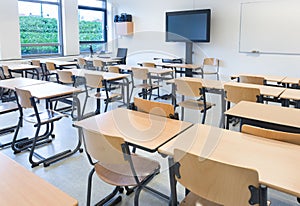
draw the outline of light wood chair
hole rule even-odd
[[[107,196],[95,205],[103,205],[114,197],[118,192],[122,191],[124,187],[132,186],[136,187],[135,192],[134,205],[137,206],[139,203],[139,196],[142,189],[146,188],[148,183],[155,175],[159,173],[160,167],[159,162],[135,154],[131,154],[127,143],[122,138],[115,136],[109,136],[96,132],[83,129],[84,139],[87,154],[90,162],[93,166],[88,178],[87,201],[87,206],[89,206],[91,202],[91,196],[92,178],[95,171],[100,179],[109,184],[116,186],[112,193]],[[116,204],[122,200],[121,196],[118,196],[112,203]],[[95,162],[91,161],[95,159]]]
[[[42,65],[40,61],[41,60],[31,60],[31,65],[37,66],[40,67],[35,70],[31,71],[26,71],[26,75],[31,74],[33,79],[35,76],[38,80],[39,79],[44,77],[44,70],[42,69]]]
[[[271,139],[286,142],[298,145],[300,145],[300,134],[298,133],[294,133],[278,131],[278,130],[267,129],[255,126],[243,124],[242,127],[241,131],[244,133],[253,135],[269,139]]]
[[[94,59],[96,60],[93,60],[93,66],[96,70],[100,71],[104,71],[105,69],[105,65],[103,61],[98,59]]]
[[[59,83],[64,84],[68,84],[74,86],[75,86],[75,80],[73,75],[71,71],[63,70],[57,70],[58,80]]]
[[[44,163],[44,166],[48,166],[47,161],[52,160],[62,155],[62,153],[56,154],[47,158],[41,158],[41,160],[37,161],[34,160],[33,156],[37,156],[41,157],[42,156],[36,155],[35,151],[36,147],[46,143],[50,143],[55,136],[53,133],[54,126],[54,122],[55,122],[66,116],[60,113],[53,110],[47,109],[41,110],[37,108],[36,102],[37,100],[31,95],[30,91],[18,88],[16,88],[17,103],[20,111],[20,115],[18,125],[13,138],[12,144],[12,148],[15,154],[25,150],[30,150],[29,159],[30,164],[31,163],[32,167],[38,166],[39,164]],[[20,127],[22,126],[22,121],[23,119],[28,122],[33,124],[36,129],[35,136],[31,139],[29,139],[24,142],[18,142],[17,139]],[[32,111],[32,114],[25,116],[23,114],[23,110],[25,110],[28,109]],[[44,125],[45,129],[46,130],[42,130],[44,133],[40,135],[40,131]]]
[[[87,68],[87,64],[85,59],[80,57],[78,57],[77,60],[77,64],[80,69],[86,69]]]
[[[46,65],[44,74],[43,79],[47,80],[45,81],[50,81],[52,75],[53,76],[55,77],[55,82],[58,82],[58,76],[55,64],[52,62],[46,62],[45,65]]]
[[[87,102],[89,96],[88,91],[90,89],[96,89],[96,94],[91,97],[93,97],[97,99],[97,101],[103,100],[105,103],[105,107],[104,112],[106,112],[108,107],[108,105],[110,102],[117,101],[123,99],[122,94],[109,92],[107,86],[106,82],[103,77],[102,75],[85,73],[84,75],[86,80],[85,86],[86,88],[86,97],[84,103],[82,114],[83,115],[84,114]],[[99,105],[100,107],[100,102]]]
[[[233,206],[250,205],[249,199],[253,196],[249,188],[249,187],[259,189],[260,189],[258,172],[252,169],[240,167],[208,159],[201,158],[193,154],[181,150],[175,149],[174,152],[174,157],[176,172],[175,172],[177,181],[189,190],[189,193],[181,203],[181,206],[199,205],[216,206],[227,205]]]
[[[134,88],[139,88],[143,90],[137,95],[142,96],[146,99],[148,94],[149,96],[149,100],[151,99],[153,90],[157,89],[158,91],[160,85],[154,84],[152,82],[151,76],[147,68],[138,68],[132,67],[132,88],[130,96],[130,100],[131,99],[133,92]],[[143,81],[142,82],[141,84],[135,84],[135,80]]]
[[[134,97],[134,105],[137,109],[139,111],[147,113],[165,117],[170,118],[174,118],[175,116],[175,112],[174,107],[173,105],[161,102],[152,101],[140,98]]]
[[[182,101],[177,104],[181,107],[181,120],[184,120],[184,108],[186,108],[201,111],[199,112],[203,113],[202,118],[202,124],[206,123],[205,122],[207,110],[211,108],[214,105],[206,101],[206,99],[205,88],[203,87],[201,82],[188,81],[181,79],[175,79],[176,93],[181,95],[182,97]],[[189,98],[185,100],[186,97],[190,97]]]
[[[143,62],[142,65],[144,67],[148,67],[155,68],[156,66],[156,64],[151,62]]]
[[[227,110],[231,107],[231,103],[237,104],[238,103],[241,101],[260,102],[262,102],[262,97],[260,93],[260,90],[257,88],[244,87],[236,85],[226,85],[225,83],[224,87],[225,95],[225,99],[227,103]],[[232,122],[234,127],[236,125],[240,122],[238,121],[233,122],[233,119],[229,117],[227,117],[226,122],[226,126],[225,126],[228,130],[229,126],[229,123]]]
[[[265,80],[264,77],[254,76],[244,75],[240,75],[239,78],[239,82],[243,83],[247,83],[254,84],[263,85],[265,84]]]
[[[196,71],[196,74],[198,74],[202,76],[203,79],[204,77],[204,75],[216,75],[218,81],[219,79],[219,66],[220,60],[216,58],[204,58],[203,60],[202,67],[198,70],[202,70],[200,71]]]
[[[5,79],[8,79],[13,78],[13,77],[10,70],[9,71],[9,67],[6,65],[2,65],[2,72],[3,74]]]

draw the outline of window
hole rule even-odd
[[[51,55],[62,54],[62,46],[61,23],[61,19],[60,0],[18,0],[19,16],[20,26],[21,50],[22,56]]]
[[[106,0],[78,0],[78,7],[79,29],[79,33],[80,53],[89,52],[90,45],[92,45],[94,51],[101,51],[105,50],[105,44],[107,41],[107,35],[106,28],[107,24],[106,15],[107,14],[106,7]]]

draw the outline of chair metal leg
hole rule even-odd
[[[92,178],[95,171],[94,167],[90,172],[88,176],[88,181],[87,196],[87,204],[85,205],[90,206],[91,196],[92,181]]]

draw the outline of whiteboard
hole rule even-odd
[[[274,0],[272,1],[265,1],[242,3],[241,2],[240,24],[239,49],[240,52],[262,53],[275,54],[293,54],[300,55],[300,0]]]

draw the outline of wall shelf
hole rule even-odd
[[[115,25],[116,25],[116,29],[117,35],[133,35],[133,22],[116,22]]]

